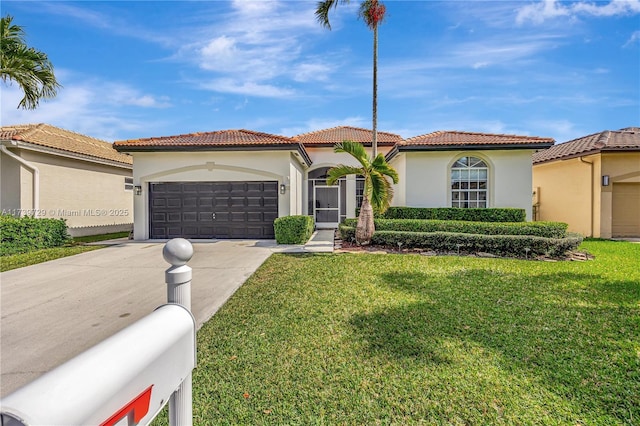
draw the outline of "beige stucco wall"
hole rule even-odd
[[[640,183],[640,152],[618,152],[616,153],[603,153],[601,156],[601,168],[600,175],[610,175],[610,185],[606,187],[601,187],[600,208],[600,218],[601,216],[600,231],[601,237],[609,239],[612,235],[613,210],[612,205],[614,185],[617,183]]]
[[[568,223],[570,231],[598,238],[612,238],[612,193],[615,183],[640,183],[640,152],[619,152],[599,154],[565,160],[560,160],[549,163],[535,165],[533,169],[533,189],[539,188],[540,213],[539,220],[559,221]],[[609,186],[602,186],[602,178],[605,174],[609,176]]]
[[[290,151],[277,151],[206,152],[146,152],[132,153],[134,160],[134,184],[142,186],[142,194],[134,197],[134,239],[139,240],[149,238],[148,184],[152,182],[215,181],[276,181],[287,186],[287,194],[279,196],[278,213],[280,217],[299,213],[302,208],[301,200],[293,194],[292,187],[301,184],[304,167]]]
[[[531,199],[532,165],[531,158],[532,150],[485,150],[483,151],[447,151],[407,152],[400,155],[391,164],[399,169],[405,169],[405,182],[400,184],[405,186],[403,201],[402,189],[396,190],[401,196],[394,201],[394,205],[404,205],[414,207],[447,207],[451,205],[451,195],[450,168],[455,161],[462,156],[473,156],[483,159],[489,167],[489,207],[506,207],[521,208],[525,210],[527,215],[527,220],[531,220],[532,203]]]
[[[538,220],[545,221],[557,221],[569,224],[569,231],[578,233],[588,236],[600,237],[600,200],[599,196],[600,184],[600,155],[592,155],[582,158],[574,158],[566,160],[534,165],[533,170],[533,188],[537,193],[539,208]]]
[[[11,151],[37,168],[40,175],[39,181],[40,202],[38,216],[61,219],[65,219],[69,228],[127,224],[133,222],[133,191],[125,191],[124,178],[132,175],[132,170],[125,167],[118,167],[23,149],[16,149]],[[26,211],[33,209],[33,173],[14,159],[2,154],[2,208],[19,209]],[[4,194],[5,190],[16,191],[8,196]],[[19,205],[15,204],[19,198]]]
[[[6,212],[9,212],[21,208],[21,193],[19,183],[21,179],[21,168],[19,162],[0,152],[0,209]],[[28,208],[32,208],[31,203]]]

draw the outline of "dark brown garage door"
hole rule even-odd
[[[176,182],[150,183],[150,237],[160,239],[180,237],[189,238],[237,238],[274,239],[273,221],[278,217],[278,182],[273,182]]]

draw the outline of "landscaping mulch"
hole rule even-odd
[[[420,248],[410,248],[394,247],[374,245],[362,246],[350,241],[343,241],[338,230],[336,230],[334,237],[334,253],[357,253],[380,254],[407,254],[427,256],[457,256],[487,258],[516,258],[500,256],[491,253],[477,252],[472,253],[461,251],[462,252],[450,251],[443,252]],[[522,259],[527,260],[548,261],[552,262],[559,261],[586,261],[593,260],[594,256],[586,252],[573,251],[567,253],[564,257],[534,256]]]

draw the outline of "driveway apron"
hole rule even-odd
[[[4,396],[16,389],[117,332],[148,314],[167,300],[164,272],[170,265],[165,262],[162,255],[164,243],[146,242],[129,242],[102,249],[2,273],[0,277],[0,395]],[[263,241],[215,241],[194,243],[194,256],[188,264],[193,268],[192,295],[192,310],[199,327],[210,318],[245,281],[275,250]]]

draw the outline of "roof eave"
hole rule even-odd
[[[2,139],[2,142],[9,142],[9,144],[3,143],[7,148],[15,148],[24,149],[41,153],[85,161],[111,166],[123,168],[131,170],[133,166],[131,163],[126,163],[111,159],[84,154],[57,148],[49,147],[20,140],[14,139],[10,140]]]
[[[573,159],[597,154],[605,152],[608,153],[619,152],[617,153],[632,152],[640,152],[640,147],[620,147],[616,148],[612,147],[605,147],[597,149],[556,157],[547,159],[533,162],[534,165],[550,163],[556,161],[561,161]]]
[[[521,150],[519,149],[534,150],[547,149],[553,146],[553,142],[537,142],[539,143],[521,144],[462,144],[440,145],[399,145],[398,147],[399,151],[405,152],[416,151],[433,151],[478,150]]]
[[[290,144],[271,144],[249,145],[138,145],[114,145],[114,148],[119,152],[191,152],[216,151],[271,151],[275,150],[290,151],[297,151],[303,159],[307,166],[311,166],[312,162],[308,154],[304,148],[300,143],[294,143]]]

